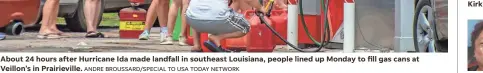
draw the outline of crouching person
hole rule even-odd
[[[221,48],[221,40],[226,39],[243,37],[249,32],[250,26],[249,22],[246,20],[242,14],[238,13],[229,7],[229,0],[191,0],[189,4],[190,4],[185,14],[187,22],[194,30],[195,34],[194,35],[194,45],[191,52],[201,52],[201,47],[199,42],[200,40],[200,33],[206,33],[211,34],[209,37],[209,41],[204,41],[204,45],[208,47],[211,51],[216,52],[228,52],[228,50]],[[239,0],[245,2],[259,11],[264,12],[262,5],[256,0]]]

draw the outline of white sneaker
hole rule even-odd
[[[172,37],[168,37],[163,40],[166,40],[160,43],[162,45],[172,45],[173,43]]]
[[[164,42],[167,36],[165,33],[160,33],[160,42]]]
[[[179,37],[178,45],[182,46],[186,46],[189,45],[185,43],[186,41],[186,37],[182,36]]]

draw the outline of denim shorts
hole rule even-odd
[[[186,18],[187,22],[192,28],[198,32],[204,32],[215,35],[222,34],[230,33],[240,31],[244,33],[248,33],[250,29],[250,25],[249,23],[242,14],[235,12],[232,10],[230,10],[231,16],[230,14],[228,18],[221,20],[206,20],[190,18],[188,15]]]

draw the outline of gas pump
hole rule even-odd
[[[294,49],[298,51],[305,52],[319,52],[322,48],[326,48],[328,44],[334,43],[330,41],[334,38],[333,36],[337,33],[330,31],[335,30],[341,31],[340,27],[342,19],[331,19],[329,10],[329,1],[327,0],[320,1],[320,4],[306,5],[309,6],[314,6],[320,5],[323,11],[323,15],[319,15],[309,16],[309,20],[316,20],[314,21],[309,21],[311,25],[310,26],[311,28],[316,27],[316,29],[310,29],[315,31],[310,31],[308,27],[305,22],[304,12],[303,7],[303,1],[299,0],[290,0],[291,5],[289,5],[289,11],[279,11],[275,10],[266,14],[261,14],[255,11],[248,11],[245,15],[250,22],[252,26],[251,32],[247,34],[247,36],[241,38],[233,39],[226,39],[223,45],[227,48],[233,49],[233,47],[238,48],[244,48],[241,49],[250,52],[272,52],[276,43],[280,40]],[[288,39],[294,40],[297,42],[299,38],[289,38],[292,36],[298,37],[302,34],[293,34],[294,31],[298,33],[303,32],[305,39],[310,39],[312,43],[316,43],[320,46],[315,50],[307,50],[301,49],[295,45],[300,43],[292,43],[286,40],[285,38],[289,37]],[[311,33],[316,32],[322,32],[317,30],[322,30],[324,38],[321,40],[323,44],[321,44],[316,40],[312,37]],[[267,6],[270,12],[273,6],[273,1],[269,1]],[[287,35],[282,35],[278,32],[283,32],[288,31]],[[301,20],[297,19],[299,15],[297,11],[300,11]],[[334,22],[338,22],[340,24],[334,25],[329,24]],[[337,17],[342,18],[341,14],[331,17]],[[304,26],[303,31],[302,29],[298,30],[299,26]],[[298,7],[300,7],[300,10],[296,7],[295,3],[299,3]],[[267,17],[270,19],[266,19],[264,15],[271,16],[275,17]],[[317,22],[318,19],[322,20],[321,17],[325,21]],[[294,16],[286,18],[283,17],[292,15],[296,15]],[[267,34],[272,37],[272,35],[274,40],[267,36]],[[208,45],[203,45],[212,48],[209,43]],[[296,18],[295,22],[290,18]],[[320,29],[322,25],[323,23],[323,29]],[[261,27],[260,25],[265,25],[265,27]],[[276,26],[275,30],[272,26]],[[340,6],[343,4],[339,2]],[[343,10],[336,10],[341,12]],[[312,1],[307,3],[313,3]],[[283,21],[289,21],[287,23]],[[271,24],[275,22],[277,24]],[[203,39],[201,40],[206,40],[207,38]],[[204,50],[207,47],[203,47]],[[317,13],[317,9],[316,12],[311,13]],[[331,6],[335,8],[335,6]],[[285,27],[286,29],[282,28]],[[295,30],[292,29],[295,28]],[[258,45],[258,47],[255,46]]]
[[[361,50],[379,50],[379,52],[389,52],[389,48],[393,48],[395,52],[406,52],[414,50],[418,51],[420,49],[415,49],[413,43],[414,38],[410,37],[415,33],[410,29],[415,29],[415,26],[411,25],[415,20],[415,4],[414,0],[398,0],[394,1],[388,0],[382,0],[360,1],[357,5],[355,0],[322,0],[320,4],[309,5],[313,2],[304,2],[301,0],[290,0],[289,10],[287,14],[287,23],[278,20],[284,20],[284,18],[273,18],[269,20],[262,18],[258,18],[272,33],[276,37],[275,40],[280,39],[279,41],[275,41],[275,44],[279,44],[280,41],[287,45],[293,49],[302,52],[318,52],[322,48],[343,48],[343,52],[350,53],[355,52],[356,49]],[[315,6],[320,5],[320,15],[316,18],[310,18],[311,16],[306,17],[307,16],[304,12],[305,7]],[[315,44],[318,44],[318,48],[314,50],[306,50],[300,48],[296,45],[307,41],[308,39]],[[312,36],[312,32],[317,32],[321,39],[313,38]],[[257,17],[264,17],[264,14],[256,13]],[[314,19],[320,19],[320,22],[312,21]],[[368,46],[373,49],[361,49]],[[297,9],[293,4],[299,4]],[[280,32],[285,32],[287,35],[280,34]],[[299,14],[298,12],[292,10],[299,10]],[[430,53],[435,50],[429,50]],[[419,14],[419,18],[423,17]],[[298,23],[294,22],[298,19]],[[316,22],[315,26],[312,22]],[[312,27],[320,27],[318,28],[310,28]],[[363,35],[370,35],[368,37]],[[304,4],[310,4],[308,5],[302,5]],[[273,11],[268,13],[274,13]],[[282,25],[288,25],[286,26],[280,26]],[[362,33],[364,32],[370,32],[368,33]],[[423,20],[418,20],[419,22]],[[315,29],[318,31],[313,31]],[[369,38],[369,40],[365,39]]]

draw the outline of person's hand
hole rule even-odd
[[[256,11],[261,12],[264,14],[266,14],[267,13],[265,9],[262,7],[264,6],[257,8]]]

